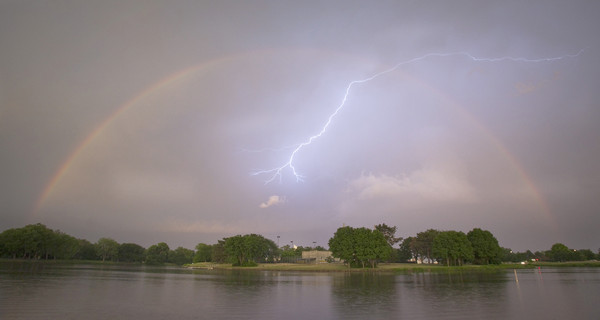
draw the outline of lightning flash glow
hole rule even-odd
[[[575,54],[570,54],[554,57],[532,59],[521,57],[512,57],[508,56],[496,58],[484,58],[476,57],[467,52],[435,53],[429,53],[425,55],[400,62],[388,69],[375,74],[363,79],[351,81],[346,87],[344,96],[337,107],[329,116],[319,132],[307,138],[304,142],[294,145],[292,150],[286,162],[279,166],[269,169],[256,171],[251,173],[252,176],[265,175],[269,176],[265,183],[266,184],[270,183],[277,179],[281,182],[283,171],[288,168],[295,177],[297,182],[303,181],[303,176],[299,173],[294,165],[294,160],[297,154],[305,147],[311,144],[325,133],[331,124],[333,120],[344,107],[348,99],[349,94],[354,86],[368,82],[384,75],[395,71],[403,66],[431,58],[438,57],[463,56],[475,62],[501,62],[505,61],[531,63],[537,63],[552,62],[564,59],[575,58],[582,54],[584,50],[583,49]]]

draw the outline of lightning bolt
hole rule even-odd
[[[482,58],[474,56],[467,52],[434,53],[430,53],[414,58],[400,62],[390,68],[374,74],[366,78],[349,82],[345,89],[345,93],[338,106],[329,116],[319,132],[309,137],[303,142],[294,145],[287,161],[281,165],[271,169],[255,171],[250,174],[254,176],[263,175],[271,175],[265,182],[267,185],[277,179],[281,182],[283,170],[289,168],[295,177],[297,182],[303,181],[303,176],[299,174],[294,164],[294,160],[297,154],[304,148],[323,135],[327,131],[333,120],[344,107],[348,99],[349,94],[354,86],[368,82],[387,74],[395,71],[403,66],[419,62],[430,58],[439,57],[463,56],[475,62],[501,62],[505,61],[531,63],[541,63],[550,62],[577,57],[583,53],[585,49],[581,49],[580,51],[574,54],[569,54],[561,56],[533,59],[521,57],[515,57],[507,56],[495,58]]]

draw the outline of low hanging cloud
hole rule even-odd
[[[476,198],[474,189],[469,183],[466,178],[455,172],[448,172],[437,169],[420,169],[403,176],[397,177],[385,175],[363,174],[358,178],[350,182],[349,186],[350,191],[358,194],[358,198],[364,200],[371,199],[392,198],[419,199],[429,201],[456,202],[473,202]]]
[[[276,205],[282,204],[285,202],[285,198],[277,195],[273,195],[269,197],[267,201],[260,204],[259,207],[262,208],[267,208]]]

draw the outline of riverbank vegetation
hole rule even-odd
[[[456,268],[519,268],[535,266],[600,266],[600,253],[595,253],[589,249],[572,249],[561,243],[556,243],[547,251],[530,252],[514,252],[507,248],[502,248],[490,231],[475,228],[467,233],[461,231],[428,229],[406,238],[395,237],[396,227],[379,224],[372,229],[366,228],[340,227],[329,241],[329,249],[318,246],[308,247],[289,245],[279,247],[271,240],[257,234],[237,235],[219,240],[214,244],[199,243],[194,250],[181,247],[172,250],[164,241],[146,248],[136,243],[120,243],[110,238],[100,238],[96,243],[76,238],[58,230],[53,230],[42,224],[32,224],[24,227],[4,230],[0,235],[0,258],[7,259],[80,261],[94,261],[100,263],[112,263],[116,262],[133,263],[186,265],[199,268],[220,268],[253,267],[266,270],[286,270],[335,271],[367,268],[399,272]],[[315,260],[303,259],[302,252],[315,251],[331,251],[331,257],[323,264],[309,264]]]

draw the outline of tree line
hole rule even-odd
[[[0,233],[0,258],[29,259],[93,260],[155,264],[173,263],[179,265],[195,262],[229,263],[240,266],[252,266],[258,263],[295,262],[301,259],[302,252],[308,250],[327,250],[322,247],[299,247],[287,245],[279,247],[271,240],[257,234],[238,235],[225,238],[212,245],[200,243],[193,250],[180,247],[172,250],[164,241],[146,248],[134,243],[120,243],[110,238],[100,238],[96,243],[76,238],[58,230],[49,229],[45,225],[38,223],[19,228],[8,229]],[[493,234],[489,231],[475,228],[467,233],[452,230],[444,231],[429,229],[406,238],[395,237],[397,227],[380,224],[371,229],[363,227],[355,228],[346,226],[338,228],[328,243],[332,256],[341,260],[350,267],[375,268],[379,262],[405,262],[438,263],[446,265],[481,264],[498,264],[503,262],[542,261],[579,261],[600,259],[600,252],[597,254],[588,249],[574,250],[560,243],[554,244],[550,250],[535,252],[514,252],[507,248],[502,248]]]
[[[459,231],[441,231],[430,229],[419,233],[414,237],[409,237],[405,239],[395,237],[396,227],[381,224],[375,226],[374,229],[345,227],[340,227],[329,241],[330,249],[334,257],[342,259],[349,266],[369,266],[373,268],[381,261],[408,262],[441,263],[448,265],[462,265],[468,262],[480,264],[500,263],[502,250],[494,236],[488,231],[476,228],[466,234]],[[393,245],[401,241],[400,248],[394,250]]]
[[[467,233],[452,230],[442,231],[434,229],[425,230],[407,238],[395,237],[396,227],[383,224],[378,224],[373,229],[345,227],[340,227],[329,241],[330,249],[334,257],[342,259],[349,267],[376,267],[377,263],[382,261],[391,262],[413,262],[433,264],[437,263],[449,266],[460,266],[466,263],[483,265],[507,262],[518,263],[526,261],[554,261],[558,262],[600,260],[600,251],[596,254],[588,249],[572,250],[565,245],[560,243],[554,244],[550,250],[532,253],[529,249],[525,252],[514,252],[510,249],[501,247],[496,238],[490,231],[479,228],[475,228]],[[399,242],[398,248],[393,247]]]
[[[572,249],[561,243],[555,243],[550,250],[533,252],[529,250],[522,252],[514,252],[509,248],[501,247],[495,237],[490,231],[475,228],[466,234],[459,231],[442,231],[431,229],[420,232],[413,236],[403,239],[398,248],[394,252],[393,260],[397,262],[418,261],[425,263],[444,263],[448,265],[461,265],[465,263],[484,264],[517,263],[528,261],[562,262],[577,261],[600,260],[600,248],[597,254],[588,249]]]
[[[300,257],[302,251],[315,249],[311,248],[285,246],[280,248],[271,240],[257,234],[239,235],[225,238],[212,245],[199,243],[194,250],[179,247],[173,250],[163,241],[147,248],[135,243],[118,243],[115,239],[102,237],[95,244],[85,239],[78,239],[59,230],[53,230],[40,223],[19,228],[8,229],[0,233],[0,258],[43,260],[91,260],[136,263],[159,264],[171,263],[181,265],[196,262],[230,263],[241,266],[250,266],[262,263],[281,261],[283,257]],[[317,249],[325,250],[319,246]]]
[[[252,234],[246,234],[225,238],[212,245],[200,243],[196,246],[196,252],[192,262],[231,263],[236,266],[253,266],[259,263],[292,262],[297,262],[301,259],[303,251],[310,251],[314,250],[323,251],[327,250],[320,246],[311,247],[295,246],[286,245],[279,248],[272,240],[264,238],[262,235]]]
[[[42,260],[91,260],[156,264],[171,263],[181,265],[192,262],[195,251],[181,247],[171,250],[167,244],[163,242],[153,245],[146,249],[140,245],[133,243],[120,243],[110,238],[100,238],[95,244],[83,239],[79,239],[58,230],[53,230],[40,223],[18,228],[7,229],[0,234],[0,257],[5,258]]]
[[[494,235],[489,231],[475,228],[467,233],[452,230],[442,231],[431,229],[417,233],[415,237],[409,237],[403,240],[398,251],[398,257],[401,259],[418,261],[424,263],[443,263],[447,265],[462,265],[466,263],[483,264],[498,264],[502,262],[502,249]]]

